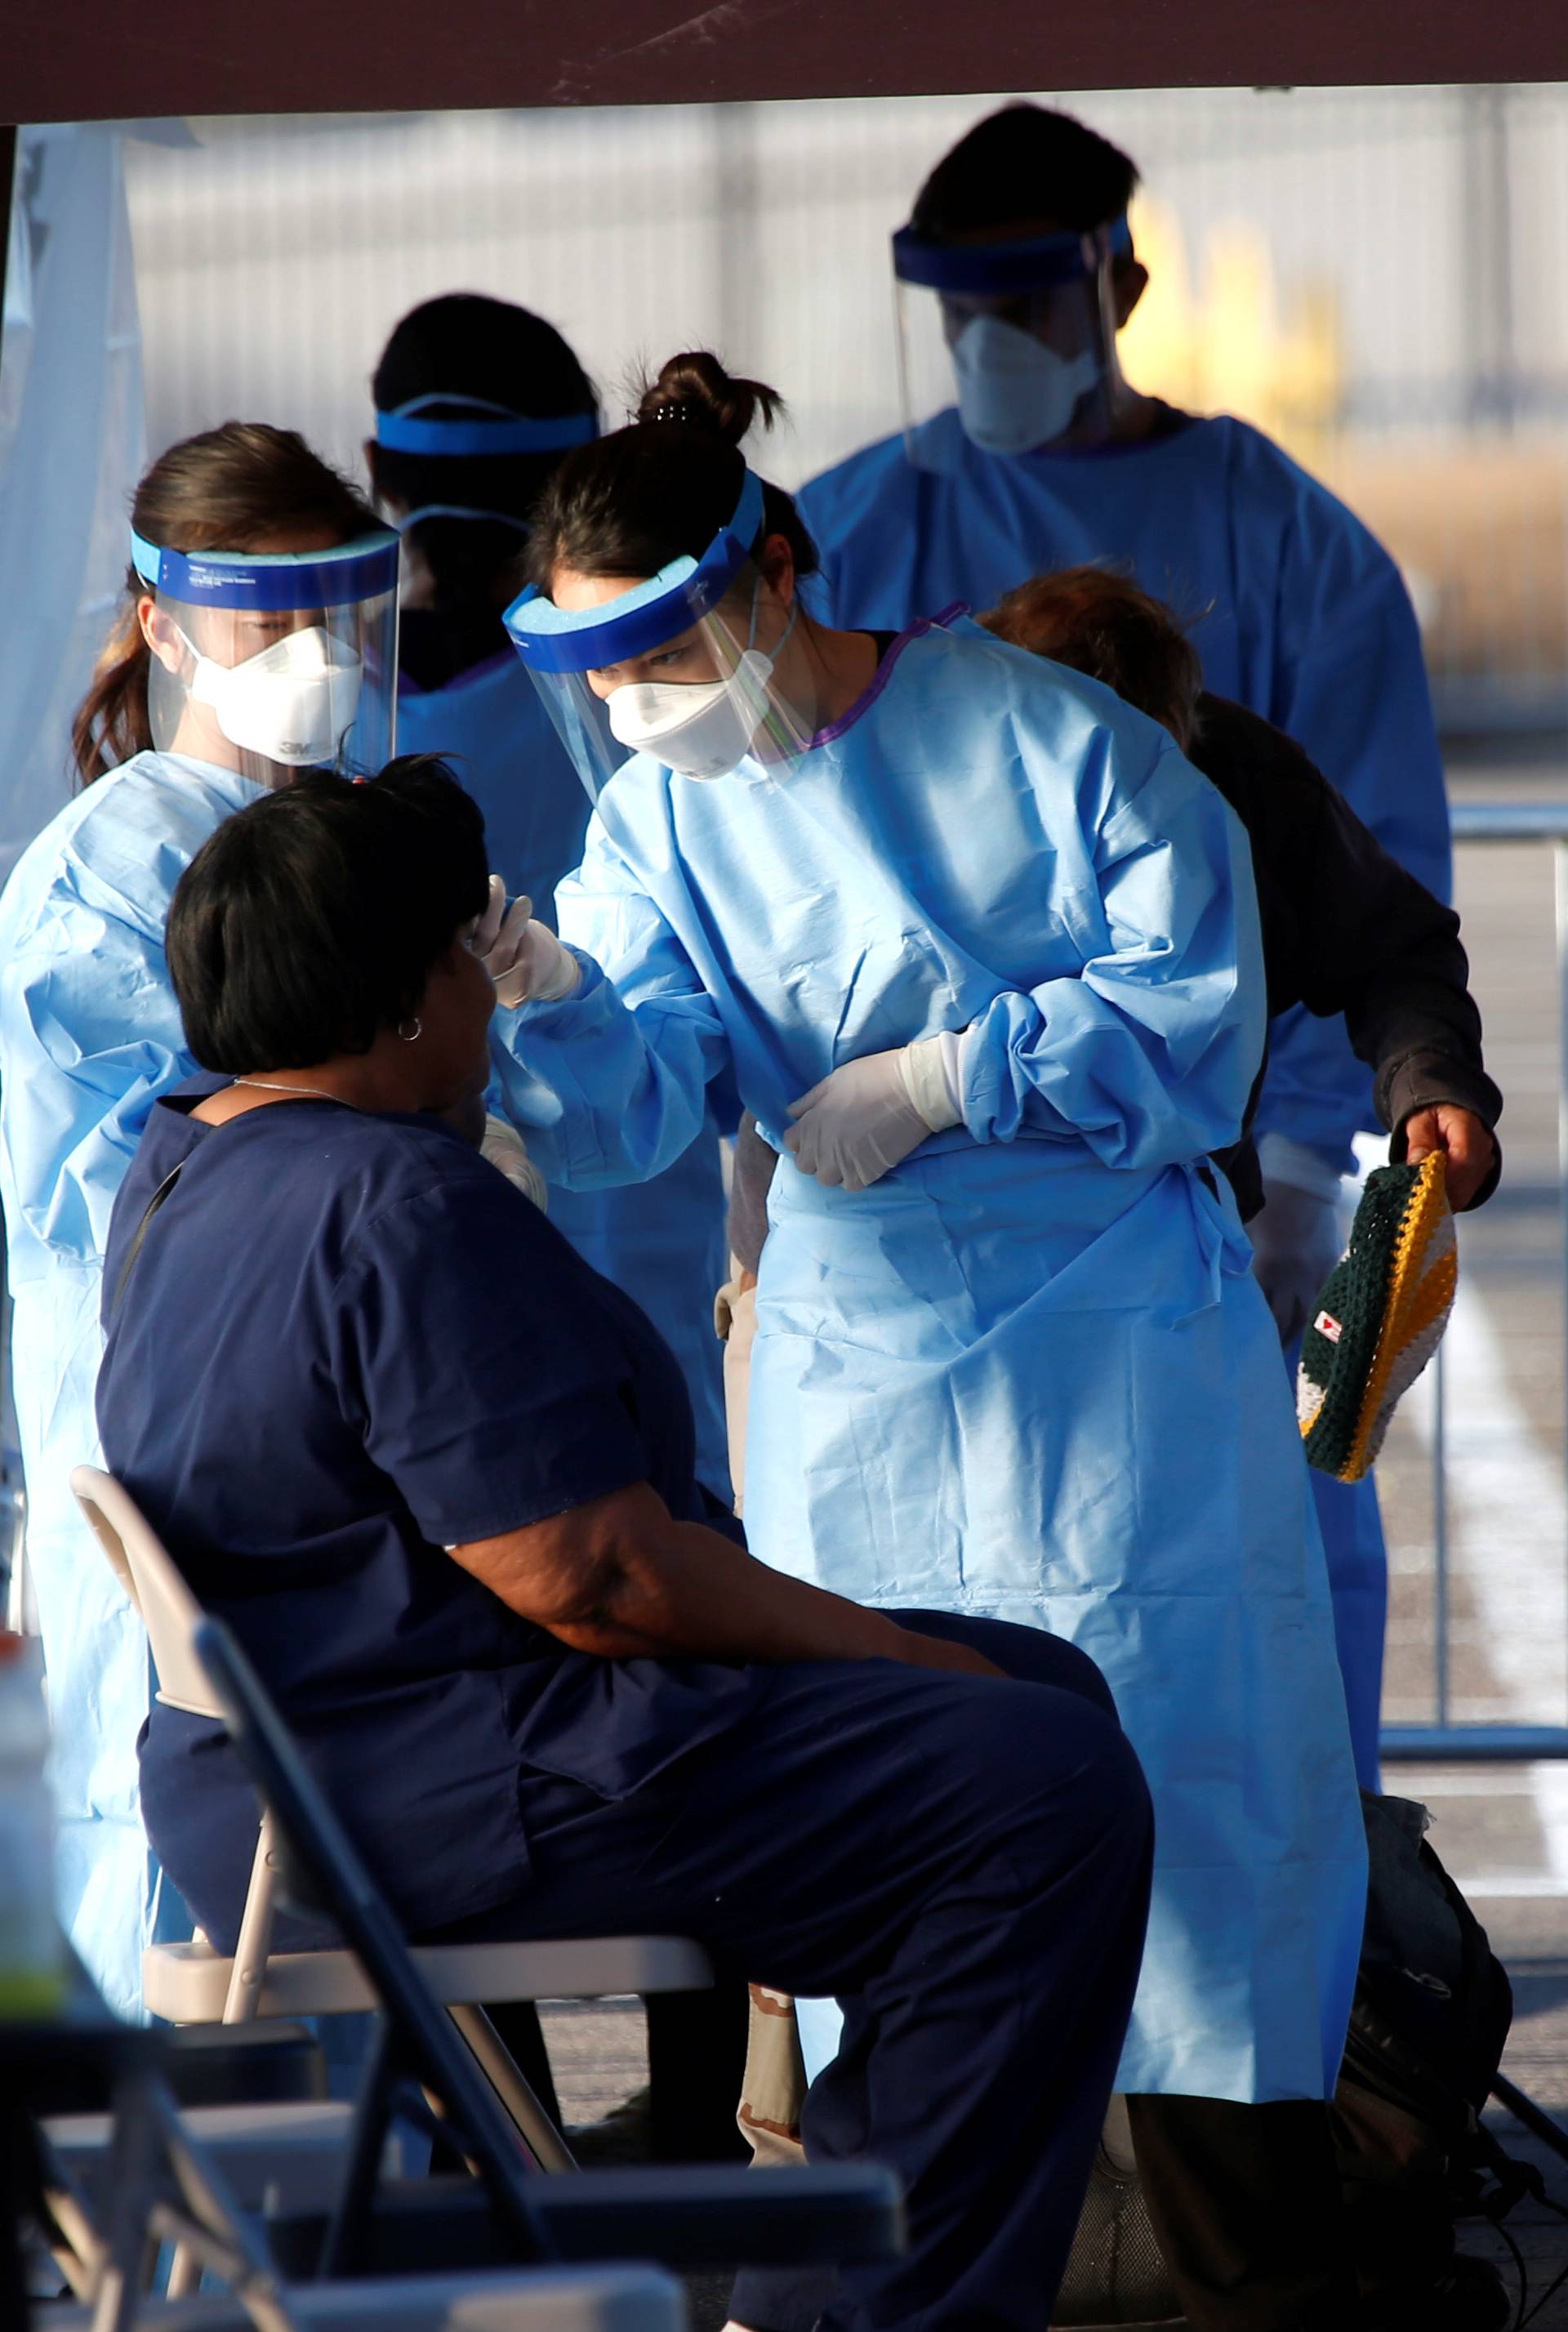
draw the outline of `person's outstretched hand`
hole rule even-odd
[[[470,949],[482,959],[495,985],[498,1003],[512,1008],[526,1001],[556,1001],[572,992],[580,979],[581,966],[549,928],[533,918],[531,901],[525,894],[508,904],[502,878],[493,873],[490,878],[490,899],[469,937]]]

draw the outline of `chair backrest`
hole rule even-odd
[[[71,1486],[81,1510],[145,1623],[158,1680],[158,1698],[167,1706],[199,1716],[219,1717],[222,1714],[195,1646],[195,1634],[205,1615],[169,1555],[128,1492],[110,1475],[96,1467],[81,1466],[72,1470]]]
[[[420,2079],[443,2099],[462,2134],[462,2149],[474,2160],[498,2213],[509,2223],[523,2257],[549,2260],[556,2249],[532,2204],[515,2130],[413,1959],[395,1914],[302,1760],[285,1724],[230,1630],[222,1621],[206,1616],[196,1630],[195,1645],[231,1737],[282,1840],[370,1978],[400,2053]]]

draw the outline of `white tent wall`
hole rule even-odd
[[[194,149],[137,146],[128,162],[154,445],[238,412],[291,424],[352,470],[369,424],[368,374],[391,324],[422,297],[465,287],[521,301],[561,325],[621,417],[629,375],[679,346],[709,345],[786,392],[793,418],[766,464],[787,484],[895,425],[897,406],[886,243],[934,158],[997,100],[968,97],[464,113],[199,125]],[[1139,240],[1157,261],[1155,285],[1128,346],[1139,384],[1247,412],[1361,502],[1405,562],[1425,618],[1439,691],[1453,723],[1568,719],[1568,86],[1048,92],[1126,146],[1144,171]]]
[[[789,459],[801,475],[893,424],[894,392],[886,241],[934,158],[994,100],[965,98],[408,117],[264,127],[195,151],[137,149],[129,183],[148,339],[149,409],[154,442],[211,420],[247,394],[349,458],[364,432],[364,384],[386,330],[414,301],[460,284],[524,301],[558,320],[603,382],[618,382],[631,359],[685,339],[720,342],[738,366],[767,371],[793,397],[798,436]],[[1150,200],[1177,233],[1191,291],[1200,296],[1217,235],[1245,225],[1263,238],[1282,304],[1317,283],[1333,288],[1348,359],[1348,412],[1396,419],[1467,417],[1483,358],[1568,415],[1568,88],[1549,85],[1499,92],[1465,89],[1050,93],[1126,145],[1141,162]],[[1494,306],[1500,263],[1512,285],[1513,347],[1477,349],[1479,305]],[[1505,133],[1507,188],[1488,197],[1487,144]]]
[[[22,133],[0,396],[0,543],[28,578],[0,646],[0,874],[68,791],[64,734],[121,578],[123,510],[141,456],[136,309],[143,315],[150,447],[236,413],[291,423],[351,469],[368,423],[368,375],[390,325],[416,300],[461,284],[521,300],[561,323],[619,413],[628,374],[679,344],[708,344],[787,391],[794,416],[768,465],[789,483],[894,425],[896,400],[885,244],[929,164],[991,100],[965,98],[66,127]],[[1568,426],[1568,89],[1550,84],[1496,88],[1055,92],[1138,157],[1149,192],[1140,234],[1159,240],[1161,320],[1140,353],[1145,364],[1228,340],[1216,320],[1250,253],[1263,254],[1239,377],[1194,384],[1193,398],[1242,405],[1315,300],[1332,317],[1333,404],[1299,448],[1368,507],[1410,570],[1450,718],[1562,717],[1568,663],[1564,440]],[[129,265],[122,164],[137,264]]]
[[[93,124],[24,129],[18,140],[0,366],[0,570],[7,576],[6,622],[0,628],[0,876],[70,795],[67,733],[119,595],[127,565],[126,515],[144,451],[136,291],[123,180],[124,138],[116,127]]]

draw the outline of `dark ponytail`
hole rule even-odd
[[[150,652],[142,635],[134,600],[122,610],[96,661],[87,692],[74,715],[71,733],[71,758],[80,782],[84,786],[152,744],[147,697],[148,664]],[[143,588],[132,570],[126,588],[136,592]]]
[[[706,429],[737,448],[759,418],[769,430],[784,408],[782,397],[768,386],[747,378],[731,377],[715,356],[703,350],[679,354],[667,361],[655,380],[645,386],[636,418],[639,424],[655,425],[670,419]]]
[[[538,507],[527,556],[529,578],[547,593],[559,568],[597,577],[645,578],[682,555],[699,556],[734,512],[746,465],[739,446],[759,419],[769,429],[785,408],[779,394],[762,383],[731,376],[714,355],[699,351],[674,356],[643,391],[633,425],[571,454],[559,464]],[[819,555],[790,495],[765,481],[762,538],[781,534],[789,545],[798,578],[817,572]]]
[[[187,550],[253,550],[275,535],[300,528],[329,528],[342,542],[378,526],[374,512],[358,491],[319,458],[295,432],[232,421],[171,446],[147,472],[132,502],[132,524],[137,533],[159,547]],[[138,621],[135,600],[147,588],[132,566],[125,581],[132,604],[117,618],[72,722],[70,745],[75,769],[83,786],[153,744],[147,696],[150,654]]]

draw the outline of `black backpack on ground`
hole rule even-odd
[[[1456,2255],[1455,2218],[1471,2214],[1497,2219],[1540,2183],[1535,2170],[1513,2162],[1482,2127],[1479,2116],[1497,2071],[1512,2014],[1511,1986],[1479,1924],[1426,1840],[1427,1812],[1411,1801],[1362,1792],[1370,1864],[1368,1913],[1346,2052],[1332,2110],[1351,2232],[1370,2324],[1382,2332],[1503,2325],[1510,2310],[1499,2279],[1488,2266]],[[1141,2194],[1123,2108],[1114,2100],[1052,2324],[1064,2327],[1152,2325],[1179,2320],[1179,2310]]]
[[[1512,2161],[1479,2120],[1499,2066],[1512,2016],[1512,1989],[1482,1927],[1427,1840],[1427,1810],[1406,1799],[1362,1793],[1369,1851],[1368,1915],[1346,2051],[1334,2105],[1334,2122],[1358,2270],[1374,2324],[1425,2326],[1433,2318],[1420,2304],[1437,2286],[1458,2321],[1466,2321],[1466,2299],[1477,2323],[1507,2321],[1498,2279],[1479,2263],[1456,2261],[1455,2218],[1482,2215],[1499,2220],[1539,2180],[1533,2169]]]

